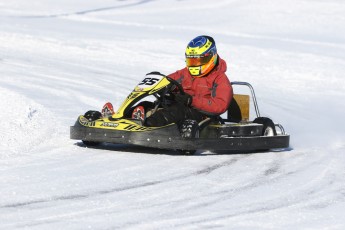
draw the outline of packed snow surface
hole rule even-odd
[[[345,3],[341,0],[269,0],[255,1],[219,0],[215,1],[201,0],[73,0],[11,0],[0,3],[0,202],[0,229],[265,229],[345,229],[345,107]],[[74,124],[76,117],[88,110],[99,110],[107,100],[117,107],[146,73],[156,70],[168,74],[184,66],[184,49],[191,39],[203,33],[215,37],[220,56],[227,61],[229,80],[250,82],[254,86],[262,115],[271,117],[274,121],[282,124],[291,137],[291,148],[280,151],[253,153],[233,153],[199,150],[194,156],[181,156],[172,151],[108,144],[98,148],[86,148],[81,142],[69,139],[69,126]]]

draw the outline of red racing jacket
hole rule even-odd
[[[181,84],[185,92],[192,96],[192,107],[208,115],[219,115],[225,112],[228,108],[233,96],[233,90],[229,80],[226,75],[227,66],[225,61],[218,56],[219,63],[210,73],[203,77],[194,77],[191,75],[186,67],[171,74],[169,76]]]

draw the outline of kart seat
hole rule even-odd
[[[234,93],[233,98],[228,108],[227,113],[227,119],[224,121],[233,122],[238,122],[245,121],[249,121],[249,113],[250,101],[250,97],[249,95],[235,94]]]

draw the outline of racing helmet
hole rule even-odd
[[[195,77],[202,77],[209,73],[216,65],[218,57],[215,42],[213,38],[209,36],[203,35],[195,38],[188,43],[185,54],[186,61],[186,65],[191,75]]]

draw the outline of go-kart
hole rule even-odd
[[[193,154],[197,149],[207,150],[254,151],[276,149],[285,149],[289,147],[289,140],[290,136],[286,134],[282,125],[276,124],[269,118],[260,116],[259,110],[253,87],[249,83],[243,82],[232,82],[232,86],[248,86],[252,95],[234,94],[232,101],[226,113],[219,116],[205,116],[204,120],[200,122],[189,120],[184,121],[182,125],[173,123],[160,127],[148,127],[144,125],[143,118],[145,116],[132,117],[133,110],[138,104],[143,103],[143,99],[152,98],[154,102],[150,102],[150,114],[169,105],[172,103],[171,94],[176,92],[184,94],[182,86],[176,81],[158,72],[151,72],[146,75],[144,79],[138,84],[125,100],[115,113],[110,102],[103,107],[102,112],[96,111],[87,111],[84,115],[80,115],[74,125],[70,127],[70,139],[81,140],[86,146],[97,145],[104,142],[109,143],[134,145],[165,149],[177,150],[181,153],[186,154]],[[256,116],[255,120],[250,121],[250,97],[253,104]]]

